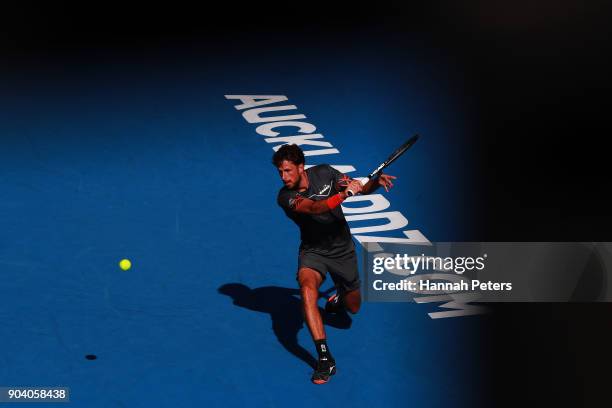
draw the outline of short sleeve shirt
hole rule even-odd
[[[321,214],[304,214],[296,212],[295,208],[301,199],[307,198],[316,201],[326,199],[344,190],[351,179],[327,164],[315,166],[305,170],[309,181],[309,185],[306,191],[300,192],[283,187],[279,192],[277,199],[278,204],[282,207],[288,217],[294,221],[300,229],[301,235],[301,241],[300,250],[330,256],[342,256],[354,249],[349,227],[340,206]]]

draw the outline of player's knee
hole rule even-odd
[[[346,304],[345,306],[346,310],[352,314],[356,314],[359,312],[360,308],[360,304]]]
[[[313,290],[317,291],[318,289],[319,281],[317,280],[318,276],[316,275],[318,272],[311,270],[300,270],[298,277],[298,282],[302,290]]]
[[[304,282],[300,282],[300,287],[302,294],[309,293],[318,293],[318,289],[316,284],[314,281],[310,280],[305,280]]]
[[[352,314],[356,314],[360,310],[361,302],[361,298],[359,290],[355,290],[346,294],[344,301],[344,305],[346,310]]]
[[[301,289],[306,289],[315,288],[315,280],[310,276],[304,273],[304,274],[301,273],[298,278],[299,285]]]

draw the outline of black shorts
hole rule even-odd
[[[351,251],[346,255],[339,257],[329,257],[316,253],[305,251],[300,251],[298,262],[298,273],[300,268],[310,268],[319,272],[325,281],[327,273],[329,273],[338,291],[343,292],[348,292],[354,290],[359,289],[361,283],[359,278],[357,257],[355,251]]]

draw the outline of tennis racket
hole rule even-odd
[[[398,158],[407,150],[418,140],[419,136],[420,135],[416,134],[413,136],[398,148],[383,162],[373,171],[367,176],[367,180],[366,182],[375,177],[379,174],[387,167]],[[354,194],[351,190],[347,190],[347,196],[353,196]]]

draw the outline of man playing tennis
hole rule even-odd
[[[335,313],[345,309],[354,314],[358,312],[361,304],[360,285],[355,247],[340,204],[350,195],[371,193],[382,185],[387,192],[393,185],[392,180],[397,177],[383,174],[376,176],[363,186],[359,180],[353,180],[328,165],[318,165],[304,170],[305,159],[302,150],[296,145],[283,145],[273,156],[272,161],[285,185],[279,191],[277,201],[288,217],[299,226],[301,234],[301,244],[299,250],[297,279],[299,283],[305,319],[317,349],[318,361],[312,377],[313,384],[325,384],[331,375],[336,374],[335,361],[326,342],[326,336],[322,319],[317,303],[319,295],[319,288],[329,272],[338,292],[328,299],[325,308],[326,313]]]

